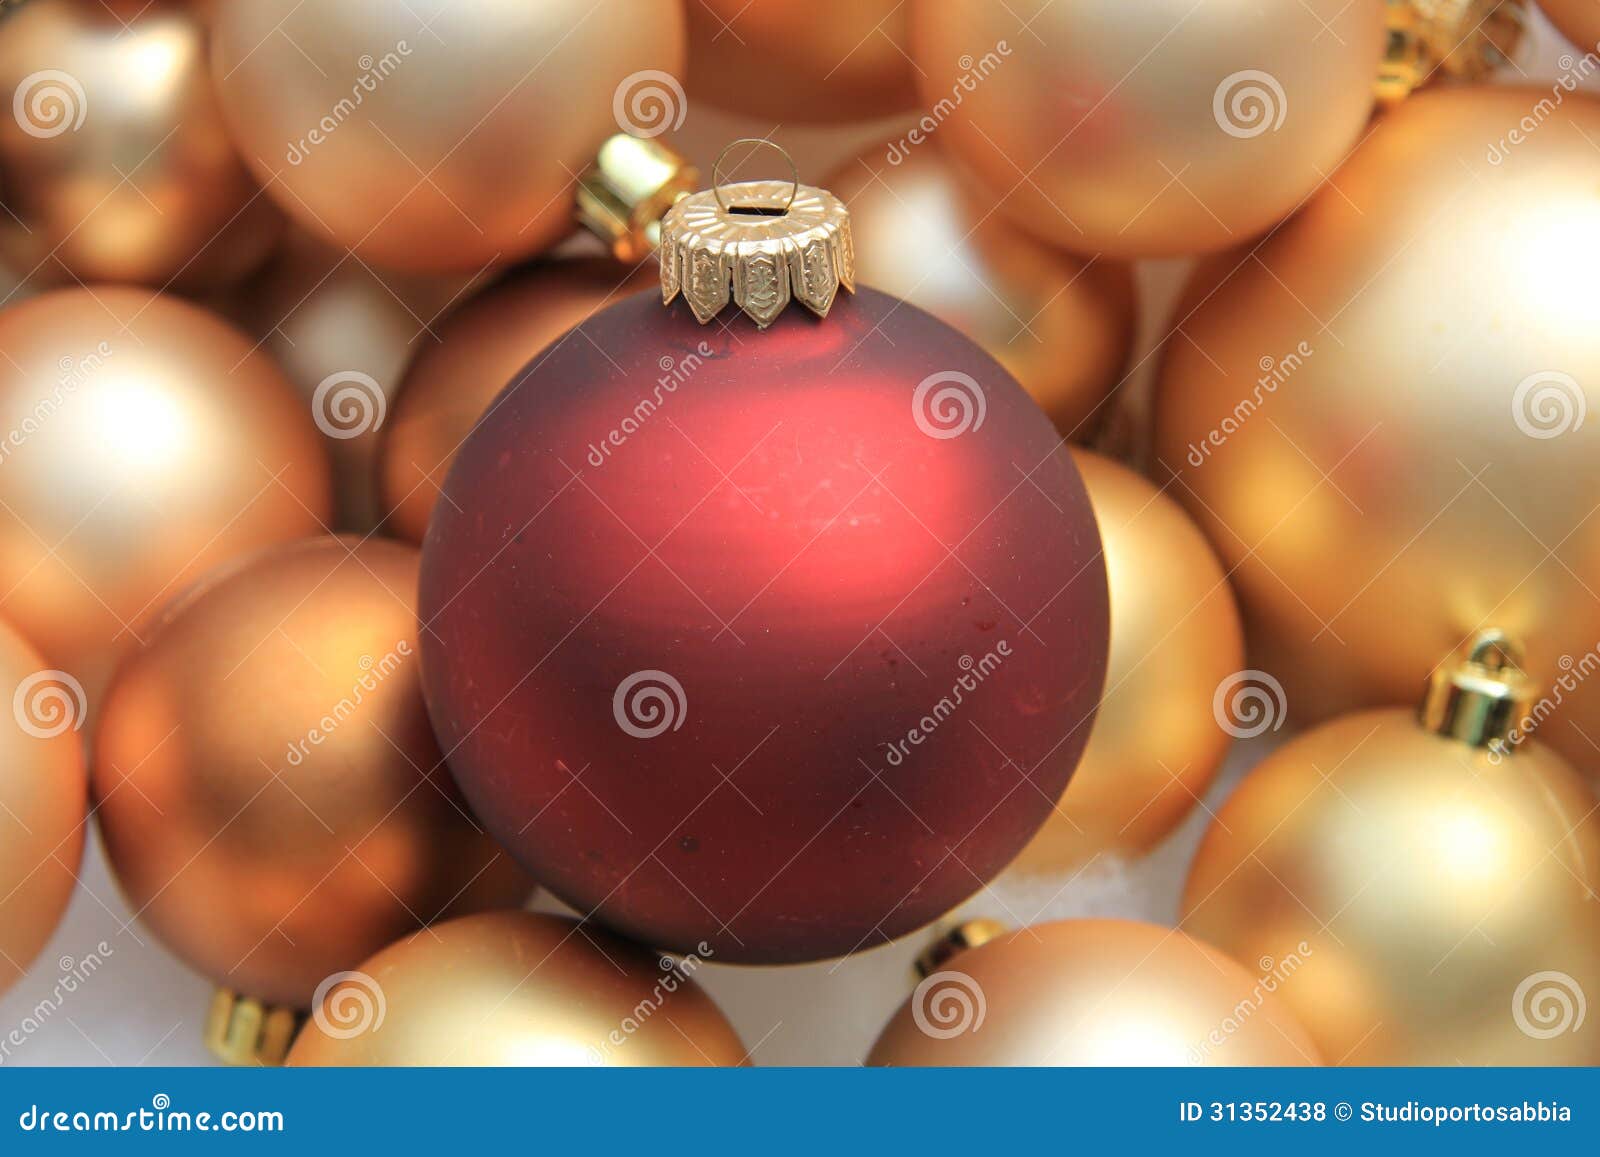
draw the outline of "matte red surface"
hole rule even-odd
[[[425,679],[433,721],[463,789],[486,826],[558,897],[643,942],[726,961],[787,962],[834,956],[892,939],[939,917],[999,871],[1038,828],[1077,763],[1102,685],[1108,637],[1106,581],[1093,516],[1073,463],[1044,416],[993,360],[945,324],[890,297],[863,289],[820,320],[794,305],[766,332],[741,317],[698,326],[685,307],[640,294],[596,315],[535,359],[476,428],[450,473],[425,543],[421,598]],[[983,391],[983,423],[952,438],[933,438],[917,423],[912,401],[919,382],[944,370],[969,374]],[[659,735],[640,739],[620,726],[612,700],[619,685],[640,670],[666,671],[683,687],[684,708]]]

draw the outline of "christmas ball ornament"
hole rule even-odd
[[[65,673],[49,669],[45,660],[9,626],[0,622],[0,692],[13,709],[0,725],[0,995],[18,980],[52,935],[73,893],[82,856],[86,823],[87,775],[79,732],[85,723],[86,705],[81,688]]]
[[[911,60],[908,55],[907,5],[901,0],[764,0],[758,5],[742,0],[699,0],[685,5],[689,31],[688,95],[735,113],[789,123],[855,121],[915,108],[917,96]]]
[[[1420,719],[1400,708],[1345,715],[1298,737],[1272,754],[1239,785],[1199,849],[1185,889],[1183,928],[1247,962],[1302,944],[1303,962],[1281,991],[1331,1063],[1428,1065],[1593,1064],[1600,1060],[1600,1027],[1581,1013],[1584,994],[1600,991],[1600,817],[1592,790],[1568,763],[1513,730],[1533,694],[1507,642],[1487,631],[1460,662],[1446,665],[1435,679]]]
[[[1081,753],[1102,683],[1107,642],[1105,578],[1092,514],[1069,453],[1023,390],[980,348],[916,307],[853,284],[848,217],[831,193],[778,180],[716,186],[678,202],[662,225],[664,305],[641,294],[610,305],[540,357],[479,423],[455,460],[425,540],[421,598],[428,705],[462,787],[485,824],[560,898],[638,940],[679,951],[705,941],[722,962],[788,962],[834,956],[895,938],[943,914],[1004,866],[1041,824]]]
[[[607,135],[621,128],[642,133],[680,123],[685,110],[674,75],[681,75],[684,38],[679,0],[554,0],[534,5],[487,0],[329,0],[309,6],[294,0],[219,0],[213,17],[214,69],[226,119],[243,154],[287,212],[307,227],[372,261],[399,269],[475,271],[540,252],[569,232],[573,181]]]
[[[329,991],[297,1039],[288,1061],[291,1066],[737,1066],[746,1054],[734,1029],[692,976],[705,961],[694,955],[682,960],[661,956],[580,922],[543,914],[503,911],[462,917],[417,933],[379,952]]]
[[[1356,707],[1408,701],[1442,656],[1490,621],[1527,644],[1529,674],[1549,685],[1600,640],[1600,609],[1588,579],[1600,564],[1600,521],[1588,517],[1600,475],[1600,422],[1582,420],[1600,377],[1600,302],[1556,272],[1600,260],[1600,159],[1585,139],[1600,139],[1600,103],[1570,95],[1530,134],[1521,121],[1540,95],[1531,89],[1459,88],[1420,93],[1384,119],[1338,175],[1339,190],[1317,199],[1252,253],[1219,264],[1215,284],[1197,292],[1165,354],[1155,409],[1155,457],[1219,552],[1236,586],[1257,664],[1279,677],[1294,715],[1313,722]],[[1600,735],[1600,695],[1579,680],[1540,736],[1586,761],[1594,748],[1568,721]]]
[[[1593,51],[1600,43],[1600,5],[1593,0],[1539,0],[1539,6],[1565,38],[1573,45],[1585,51]]]
[[[601,307],[653,283],[654,270],[631,273],[604,259],[570,259],[537,266],[478,296],[438,328],[435,339],[425,343],[407,371],[384,436],[379,481],[389,532],[420,544],[448,469],[466,436],[496,397],[535,356]]]
[[[859,279],[931,312],[979,344],[1021,383],[1064,436],[1082,441],[1092,436],[1104,412],[1104,403],[1127,361],[1135,331],[1135,298],[1131,270],[1125,265],[1084,260],[1053,250],[993,214],[993,200],[976,193],[952,163],[930,145],[903,153],[893,141],[866,150],[841,168],[829,185],[849,207],[857,236],[856,268]]]
[[[256,185],[229,143],[208,72],[206,29],[184,4],[155,0],[127,13],[115,13],[97,0],[33,0],[9,13],[0,47],[0,92],[13,95],[14,116],[0,118],[0,169],[5,175],[0,250],[14,267],[68,279],[138,282],[162,288],[204,289],[234,281],[261,265],[282,232],[282,216]]]
[[[95,701],[119,653],[143,637],[143,621],[196,576],[219,563],[262,546],[316,532],[330,513],[328,468],[312,420],[279,370],[241,334],[203,309],[143,289],[100,287],[49,292],[0,313],[0,613],[23,628],[52,666],[70,672]]]
[[[913,148],[933,135],[983,181],[1006,215],[1038,236],[1075,251],[1132,257],[1183,255],[1218,249],[1257,234],[1297,208],[1344,158],[1367,122],[1385,39],[1384,0],[1321,0],[1264,6],[1224,0],[1166,0],[1133,6],[1114,0],[1068,0],[1025,15],[983,0],[917,0],[911,11],[911,41],[923,106],[932,110],[906,138]]]
[[[422,704],[416,649],[416,551],[391,542],[323,537],[283,546],[214,575],[169,608],[144,647],[122,666],[106,697],[96,736],[93,784],[106,851],[130,905],[173,952],[259,1013],[264,1006],[309,1007],[320,983],[425,921],[457,913],[521,903],[530,888],[524,876],[471,821],[450,779]]]
[[[1013,870],[1036,873],[1069,871],[1099,854],[1136,855],[1149,850],[1181,822],[1213,782],[1236,732],[1225,727],[1231,717],[1214,709],[1217,695],[1244,667],[1242,629],[1226,576],[1201,532],[1172,499],[1129,469],[1088,450],[1073,451],[1099,525],[1110,594],[1111,642],[1105,690],[1082,761],[1054,811],[1014,864]]]
[[[1146,923],[1111,919],[1073,919],[1035,925],[1007,935],[991,928],[969,937],[965,926],[956,933],[973,946],[942,957],[885,1027],[866,1063],[883,1066],[1302,1066],[1320,1064],[1316,1048],[1277,995],[1282,968],[1263,960],[1259,977],[1212,948],[1180,932]]]

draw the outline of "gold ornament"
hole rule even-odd
[[[1377,96],[1389,105],[1439,77],[1471,81],[1485,80],[1511,59],[1521,42],[1525,27],[1525,0],[1386,0],[1389,33],[1388,44],[1377,82]]]
[[[142,650],[128,658],[108,692],[96,736],[92,781],[106,850],[130,905],[173,951],[221,986],[267,1006],[309,1007],[319,983],[423,922],[457,913],[518,904],[531,888],[525,877],[472,822],[449,776],[422,704],[416,644],[416,551],[393,542],[322,537],[284,546],[216,574],[169,609]]]
[[[935,137],[981,178],[1004,212],[1034,234],[1074,251],[1130,257],[1195,254],[1243,241],[1291,212],[1337,167],[1366,125],[1385,39],[1383,0],[1315,0],[1286,4],[1165,0],[1133,5],[1117,0],[1064,0],[1027,15],[985,0],[916,0],[912,13],[912,49],[925,116],[907,135],[908,144]]]
[[[1039,924],[996,938],[992,929],[980,929],[972,947],[929,960],[929,971],[882,1032],[869,1055],[868,1064],[890,1066],[1302,1066],[1319,1064],[1316,1048],[1275,993],[1283,980],[1277,962],[1263,962],[1264,975],[1255,976],[1220,952],[1177,931],[1146,923],[1109,919],[1076,919]]]
[[[704,961],[694,956],[676,961],[567,918],[523,912],[491,912],[442,923],[382,950],[331,991],[297,1038],[288,1061],[291,1066],[733,1066],[742,1064],[746,1053],[730,1023],[692,977]]]
[[[868,119],[914,108],[916,100],[913,67],[907,55],[907,6],[903,0],[761,0],[694,0],[686,5],[689,32],[688,91],[693,96],[734,113],[787,123],[832,122]]]
[[[129,13],[116,14],[98,0],[31,0],[7,16],[0,48],[0,93],[15,96],[13,116],[0,117],[0,197],[9,213],[0,213],[0,250],[20,274],[203,289],[235,281],[261,264],[282,232],[282,215],[257,187],[228,140],[209,75],[205,27],[180,3],[154,0]]]
[[[428,338],[406,374],[385,430],[380,458],[380,487],[390,533],[420,544],[448,468],[473,425],[517,374],[544,349],[597,310],[657,282],[654,265],[631,273],[603,259],[571,259],[535,266],[473,299],[437,329],[437,342]]]
[[[1263,760],[1230,798],[1201,846],[1185,887],[1183,928],[1246,961],[1302,945],[1300,966],[1281,991],[1331,1063],[1428,1065],[1593,1064],[1600,1062],[1600,1026],[1581,1009],[1600,989],[1600,817],[1589,785],[1557,755],[1512,733],[1531,695],[1512,647],[1493,631],[1478,637],[1468,656],[1437,674],[1421,718],[1400,708],[1345,715],[1296,738]]]
[[[1213,262],[1166,351],[1155,406],[1155,457],[1230,569],[1256,662],[1283,682],[1291,713],[1312,722],[1355,707],[1407,701],[1440,659],[1490,622],[1526,642],[1530,674],[1540,682],[1571,681],[1541,736],[1586,763],[1595,748],[1570,722],[1600,739],[1600,680],[1586,680],[1600,636],[1600,606],[1591,589],[1600,567],[1600,519],[1590,517],[1600,473],[1600,421],[1582,419],[1600,383],[1600,299],[1582,290],[1578,271],[1600,261],[1600,218],[1593,192],[1600,179],[1600,103],[1569,94],[1530,132],[1523,120],[1548,91],[1455,87],[1419,94],[1388,115],[1338,175],[1338,184],[1253,251]]]
[[[1084,442],[1093,435],[1103,416],[1103,404],[1126,364],[1135,332],[1135,297],[1131,270],[1121,263],[1081,259],[1050,248],[1005,222],[931,142],[904,152],[892,141],[865,150],[824,183],[848,206],[852,220],[857,279],[933,313],[974,340],[1016,377],[1064,436]]]
[[[329,516],[329,472],[313,421],[280,371],[241,334],[206,311],[171,297],[128,287],[52,291],[0,312],[0,613],[23,628],[52,665],[76,676],[94,701],[118,655],[143,636],[143,620],[208,568],[262,546],[316,532]]]
[[[1181,822],[1212,783],[1233,740],[1214,704],[1220,688],[1243,667],[1243,634],[1226,576],[1200,531],[1176,503],[1139,475],[1097,454],[1075,449],[1072,454],[1085,483],[1101,531],[1111,600],[1111,645],[1106,687],[1083,758],[1053,814],[1013,864],[1013,872],[1068,872],[1099,854],[1136,855],[1149,850]]]
[[[1539,6],[1565,38],[1574,46],[1585,52],[1595,52],[1600,45],[1600,5],[1593,0],[1539,0]]]
[[[86,824],[87,775],[79,731],[85,723],[86,704],[80,688],[61,672],[49,669],[45,660],[8,625],[0,622],[0,696],[13,710],[0,724],[0,994],[17,981],[52,935],[73,893],[82,856]]]
[[[245,157],[291,217],[366,258],[398,269],[475,271],[542,251],[569,232],[576,178],[609,133],[622,129],[647,136],[678,125],[685,111],[679,84],[685,37],[678,0],[562,0],[416,0],[375,4],[363,0],[219,0],[214,15],[214,69],[226,118]]]

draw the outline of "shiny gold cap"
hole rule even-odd
[[[1492,629],[1477,633],[1462,657],[1435,672],[1419,714],[1421,724],[1430,731],[1478,747],[1511,752],[1516,746],[1505,741],[1528,715],[1536,696],[1537,686],[1523,670],[1521,648],[1501,631]]]
[[[936,938],[917,959],[914,966],[917,976],[924,979],[941,969],[960,953],[1003,936],[1009,929],[999,921],[988,918],[977,918],[941,927]]]
[[[1400,100],[1441,73],[1452,78],[1471,81],[1483,79],[1508,62],[1520,43],[1526,24],[1525,0],[1387,0],[1388,43],[1376,86],[1378,99],[1387,104]]]
[[[301,1019],[299,1012],[285,1007],[269,1007],[252,998],[242,996],[230,990],[219,988],[214,993],[209,1010],[204,1035],[205,1046],[220,1060],[231,1065],[279,1066],[283,1064]]]
[[[681,292],[702,325],[717,315],[731,299],[763,329],[795,298],[820,316],[826,316],[840,286],[854,292],[854,255],[848,212],[840,200],[827,191],[799,183],[797,174],[789,181],[761,180],[719,185],[720,157],[712,175],[713,187],[678,200],[662,223],[660,256],[663,299],[668,304]],[[766,144],[771,142],[749,139],[730,144]]]
[[[579,180],[575,211],[578,222],[605,242],[617,261],[639,263],[659,246],[661,219],[676,201],[693,192],[700,184],[699,173],[688,160],[657,139],[642,139],[624,133],[609,137]]]

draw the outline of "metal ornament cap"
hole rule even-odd
[[[1517,51],[1526,30],[1527,18],[1524,0],[1387,0],[1388,43],[1375,88],[1379,101],[1393,105],[1440,74],[1462,81],[1482,81],[1507,63]]]
[[[660,259],[663,303],[670,303],[681,292],[701,325],[710,322],[732,299],[761,329],[770,325],[793,298],[825,318],[840,287],[855,291],[854,256],[848,210],[831,192],[793,181],[758,180],[713,187],[681,199],[669,210],[662,224]]]
[[[1439,668],[1433,676],[1418,715],[1426,730],[1470,745],[1508,753],[1517,749],[1509,740],[1516,728],[1526,719],[1538,692],[1534,680],[1524,672],[1521,647],[1497,628],[1479,631],[1466,646],[1465,654]]]

